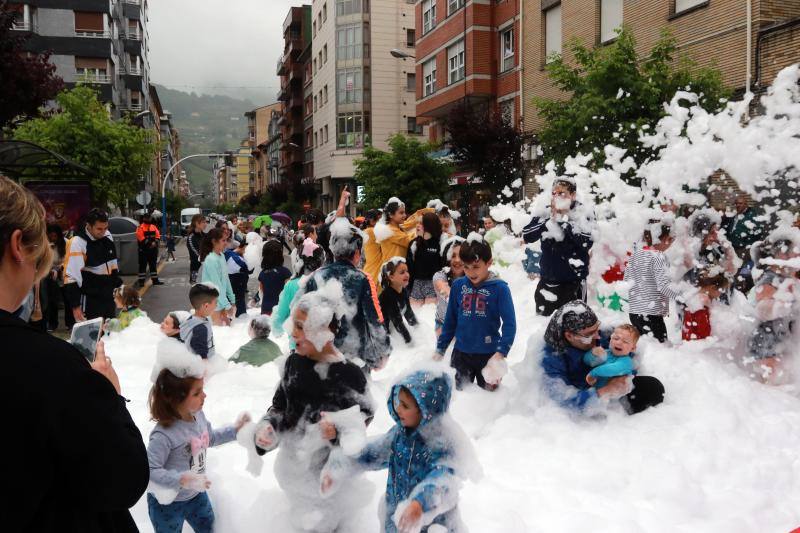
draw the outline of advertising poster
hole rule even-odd
[[[58,224],[65,231],[75,228],[91,207],[91,187],[88,182],[80,181],[27,181],[24,185],[31,190],[45,207],[47,224]]]

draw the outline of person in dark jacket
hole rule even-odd
[[[576,184],[572,179],[563,177],[556,180],[553,185],[549,216],[534,216],[530,223],[522,230],[525,243],[532,243],[541,239],[542,254],[540,260],[541,277],[535,292],[536,313],[543,316],[549,316],[565,303],[575,299],[586,300],[585,282],[589,272],[590,250],[593,244],[592,232],[594,228],[594,216],[590,209],[576,201]]]
[[[196,283],[198,272],[202,264],[200,260],[200,251],[205,232],[207,222],[205,218],[202,214],[197,214],[192,217],[191,223],[188,229],[186,242],[190,260],[190,284]]]
[[[245,241],[241,241],[236,249],[228,249],[224,251],[224,255],[228,269],[228,274],[235,297],[236,313],[237,317],[247,313],[247,307],[246,303],[247,295],[247,286],[250,274],[252,274],[254,269],[250,269],[244,259],[244,255],[247,244]]]
[[[385,263],[381,270],[380,280],[383,289],[379,297],[380,305],[386,329],[390,334],[390,323],[400,333],[406,343],[411,343],[411,336],[404,322],[404,317],[410,326],[416,326],[418,322],[410,303],[407,288],[409,281],[409,271],[404,259],[399,257]]]
[[[0,455],[5,458],[4,481],[10,489],[3,498],[2,525],[4,531],[45,533],[70,531],[92,533],[136,532],[137,528],[128,510],[140,499],[146,488],[149,476],[147,457],[142,437],[126,408],[126,401],[120,394],[118,377],[100,342],[92,364],[71,345],[44,332],[36,331],[13,315],[38,279],[49,272],[50,253],[45,234],[44,209],[30,192],[4,177],[0,178],[0,232],[0,336],[6,356],[0,368],[0,378],[3,384],[0,400],[4,405],[16,407],[5,410],[5,421],[19,438],[8,435],[0,445]]]
[[[87,214],[85,227],[77,232],[68,242],[66,252],[66,264],[64,274],[64,289],[67,305],[71,308],[75,322],[100,317],[108,319],[117,316],[113,293],[116,288],[123,284],[118,271],[117,257],[112,235],[108,230],[108,216],[106,212],[95,208]]]
[[[584,355],[597,345],[608,348],[610,338],[600,333],[600,322],[591,308],[582,300],[575,300],[564,305],[552,315],[544,336],[545,343],[541,365],[544,372],[544,387],[550,397],[564,407],[588,414],[593,414],[603,410],[608,401],[619,400],[629,414],[634,414],[661,403],[665,393],[662,383],[656,377],[635,375],[631,380],[626,376],[611,378],[605,386],[597,388],[588,384],[586,378],[593,368],[584,362]]]
[[[138,227],[136,233],[138,244],[138,258],[139,262],[138,279],[138,287],[143,287],[146,281],[148,268],[152,285],[162,285],[163,283],[158,278],[157,265],[158,259],[159,243],[161,236],[157,227],[152,222],[151,214],[144,214]]]
[[[438,215],[432,212],[423,214],[421,224],[422,234],[417,237],[409,247],[406,259],[411,276],[411,283],[410,298],[413,306],[436,303],[437,294],[433,284],[433,276],[445,266],[444,259],[441,252],[442,248],[442,225]]]

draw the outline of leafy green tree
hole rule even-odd
[[[365,148],[363,157],[356,161],[355,179],[359,185],[364,186],[364,198],[362,205],[368,209],[382,207],[390,197],[397,197],[404,201],[410,210],[417,209],[425,206],[429,199],[442,197],[448,189],[448,180],[453,168],[448,164],[430,157],[429,153],[435,150],[436,146],[430,143],[423,143],[402,134],[394,134],[389,141],[390,151],[385,152],[370,146]]]
[[[158,148],[147,130],[133,125],[126,119],[113,121],[91,87],[79,85],[73,89],[61,92],[56,98],[59,111],[48,117],[33,119],[22,124],[14,131],[14,138],[29,141],[61,154],[91,169],[95,174],[91,181],[95,204],[106,206],[110,202],[118,206],[122,205],[137,192],[141,176],[147,172]],[[40,176],[47,179],[59,179],[58,172]]]
[[[534,98],[534,102],[546,123],[538,135],[546,161],[553,160],[560,166],[566,157],[578,154],[595,154],[592,165],[601,165],[604,159],[603,148],[609,144],[624,148],[638,165],[655,155],[650,148],[642,147],[638,139],[641,131],[653,128],[665,114],[664,103],[670,101],[678,90],[688,89],[700,96],[700,106],[709,111],[718,111],[731,93],[723,85],[720,71],[712,68],[699,68],[687,57],[676,58],[677,48],[675,38],[665,29],[647,57],[636,54],[636,44],[630,29],[624,27],[614,42],[607,46],[589,48],[576,39],[568,46],[574,59],[574,65],[555,55],[547,66],[548,76],[558,88],[570,95],[567,99]]]

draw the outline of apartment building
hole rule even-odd
[[[147,32],[147,0],[28,0],[8,4],[9,8],[17,12],[16,30],[30,33],[31,37],[25,46],[34,52],[51,51],[50,62],[56,66],[56,72],[69,87],[80,81],[89,82],[96,86],[101,100],[108,104],[114,118],[127,111],[138,113],[149,109],[149,67],[148,58],[149,40]]]
[[[525,131],[534,131],[543,125],[533,106],[527,103],[534,95],[551,98],[563,96],[548,79],[544,68],[550,54],[558,53],[571,60],[565,44],[575,37],[590,45],[603,46],[615,40],[614,30],[624,23],[631,28],[636,39],[639,54],[645,55],[658,39],[663,28],[668,28],[676,38],[679,52],[691,58],[701,67],[715,67],[721,70],[724,84],[742,94],[750,79],[750,87],[757,92],[770,84],[779,70],[787,65],[800,61],[800,0],[754,0],[751,4],[749,32],[747,7],[749,2],[737,0],[651,0],[647,2],[616,0],[524,0],[523,47],[523,122]]]
[[[274,115],[280,115],[282,103],[275,103],[266,106],[262,106],[244,114],[248,120],[248,141],[251,148],[252,157],[250,166],[255,170],[255,193],[264,193],[270,184],[271,165],[267,148],[269,144],[271,132],[270,125]],[[271,134],[280,137],[280,130]],[[275,161],[275,169],[277,174],[277,161]]]
[[[418,33],[416,43],[416,101],[418,122],[430,124],[431,139],[442,139],[444,134],[442,123],[455,106],[463,104],[496,108],[505,113],[515,125],[519,124],[521,109],[520,94],[520,44],[521,0],[422,0],[417,2],[415,14]]]
[[[414,4],[406,0],[314,0],[312,4],[311,96],[309,113],[313,115],[311,135],[307,135],[307,142],[313,142],[313,174],[316,180],[320,206],[325,212],[335,209],[342,186],[349,185],[353,191],[354,161],[363,154],[364,147],[371,145],[387,151],[389,137],[398,132],[417,134],[422,133],[416,122],[415,74],[413,62],[392,57],[392,50],[401,50],[413,56],[415,37]]]

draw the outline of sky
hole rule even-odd
[[[257,104],[270,103],[275,100],[279,82],[275,73],[277,60],[283,49],[282,25],[289,7],[303,4],[302,0],[150,0],[148,30],[150,38],[149,56],[151,71],[151,82],[180,90],[211,94],[241,95],[249,98]]]

